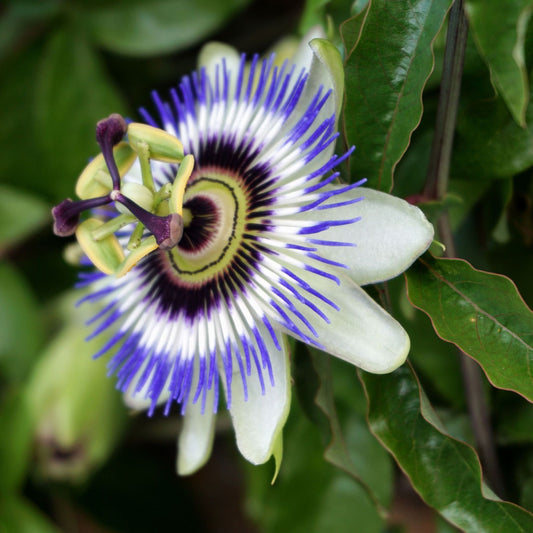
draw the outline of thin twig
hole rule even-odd
[[[451,8],[446,45],[440,94],[431,157],[423,195],[428,199],[443,200],[448,190],[450,162],[458,108],[468,29],[468,24],[463,5],[463,0],[456,0]],[[470,420],[482,463],[485,468],[487,481],[496,492],[503,497],[504,489],[503,479],[496,451],[488,407],[484,394],[482,373],[478,365],[463,352],[459,351],[463,379]],[[446,248],[445,257],[455,257],[455,247],[448,214],[446,211],[438,221],[439,236]]]
[[[429,199],[443,199],[447,192],[448,186],[450,163],[461,85],[468,30],[468,23],[464,12],[462,0],[456,0],[452,6],[450,13],[445,50],[442,76],[434,135],[424,194]]]

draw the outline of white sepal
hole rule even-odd
[[[263,395],[259,381],[255,372],[247,379],[248,399],[244,400],[244,391],[242,381],[239,374],[234,375],[232,390],[232,404],[230,410],[238,447],[242,455],[253,464],[262,464],[269,460],[275,450],[276,445],[279,445],[278,438],[281,433],[289,412],[291,397],[289,361],[286,342],[282,341],[281,351],[276,349],[266,328],[259,329],[268,348],[274,379],[274,387],[270,384],[268,373],[264,373],[265,377],[265,394]]]
[[[329,220],[345,220],[360,217],[358,221],[348,225],[333,226],[316,235],[316,239],[349,243],[355,246],[339,246],[317,245],[319,255],[344,264],[348,267],[347,274],[359,285],[381,282],[393,278],[405,271],[430,245],[433,239],[434,229],[421,210],[401,199],[369,188],[360,187],[333,197],[329,200],[330,204],[357,198],[363,198],[356,203],[325,209],[315,210],[303,213],[299,216],[308,220],[324,221]],[[330,185],[329,190],[335,188]]]
[[[213,408],[214,394],[213,390],[208,390],[205,405],[205,410],[202,414],[202,400],[200,399],[195,403],[190,402],[187,406],[178,440],[177,471],[179,475],[187,475],[192,474],[202,467],[207,461],[211,454],[213,444],[216,415],[213,412]]]

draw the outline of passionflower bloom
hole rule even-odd
[[[83,274],[90,293],[83,299],[100,303],[101,310],[92,321],[95,335],[112,328],[112,338],[98,354],[110,353],[109,367],[131,406],[153,409],[161,404],[166,414],[176,402],[184,418],[179,440],[178,471],[183,474],[194,472],[207,460],[212,445],[215,416],[223,390],[241,453],[252,463],[261,464],[281,450],[281,431],[288,414],[291,392],[286,334],[376,374],[390,372],[403,363],[409,350],[409,339],[403,328],[359,287],[388,279],[404,271],[430,244],[434,231],[419,209],[389,195],[352,184],[340,185],[336,168],[352,154],[335,155],[336,123],[343,90],[342,63],[334,46],[318,38],[289,61],[279,65],[274,57],[248,59],[225,47],[210,46],[202,55],[203,68],[182,80],[166,99],[153,93],[154,110],[140,110],[145,124],[127,123],[115,115],[97,124],[97,139],[103,152],[83,172],[75,189],[81,201],[66,200],[54,209],[56,234],[76,234],[81,247],[100,272]],[[89,208],[93,215],[79,225],[79,212]]]

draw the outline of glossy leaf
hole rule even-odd
[[[222,2],[215,0],[153,0],[149,2],[139,0],[115,1],[87,8],[83,15],[84,21],[93,39],[100,45],[114,52],[139,56],[157,54],[178,50],[192,45],[201,41],[247,4],[249,0],[226,0]]]
[[[50,217],[50,207],[38,197],[7,186],[0,185],[0,256],[3,250],[27,237],[34,231],[41,227]]]
[[[468,445],[449,436],[436,416],[410,367],[405,365],[392,374],[384,375],[373,375],[360,371],[360,378],[365,388],[369,405],[368,418],[370,426],[375,435],[390,452],[409,479],[412,485],[428,505],[436,509],[446,520],[463,530],[487,533],[499,533],[503,531],[528,533],[533,527],[533,515],[514,504],[501,501],[483,484],[479,460],[474,450]]]
[[[387,282],[387,287],[393,307],[393,312],[407,332],[411,340],[411,348],[409,354],[409,360],[413,365],[423,384],[432,391],[433,397],[442,400],[458,409],[463,409],[465,404],[464,395],[464,387],[461,375],[459,359],[456,348],[452,345],[439,339],[432,329],[430,320],[424,313],[414,308],[408,300],[405,289],[405,279],[401,276]]]
[[[37,79],[36,105],[37,113],[37,133],[42,153],[42,160],[45,170],[53,176],[53,192],[58,200],[72,195],[73,187],[76,179],[86,165],[90,157],[99,152],[95,139],[96,122],[114,112],[126,114],[120,98],[104,70],[97,56],[83,36],[76,28],[57,30],[50,38],[45,48]]]
[[[533,105],[530,97],[525,116],[526,127],[519,126],[513,118],[502,98],[496,97],[485,72],[473,68],[472,72],[466,72],[463,80],[461,96],[462,102],[458,114],[451,168],[451,175],[457,178],[468,180],[489,180],[497,178],[507,179],[533,166]]]
[[[351,161],[351,175],[357,179],[366,177],[371,187],[387,191],[392,188],[394,169],[408,147],[413,130],[418,126],[422,115],[422,90],[434,67],[432,46],[451,4],[451,0],[417,0],[413,2],[388,2],[384,0],[371,0],[364,11],[344,24],[342,31],[346,49],[346,100],[344,112],[344,131],[347,145],[356,145],[357,151]]]
[[[492,82],[506,103],[515,121],[521,126],[525,126],[525,114],[529,97],[528,79],[524,51],[525,34],[531,13],[531,2],[527,0],[515,0],[504,2],[496,0],[468,0],[465,5],[471,29],[478,48],[490,70]]]
[[[437,332],[441,338],[455,344],[479,363],[494,386],[515,391],[533,402],[533,313],[522,300],[514,284],[506,277],[477,270],[465,261],[452,259],[436,259],[427,254],[407,272],[409,296],[413,304],[429,315]]]

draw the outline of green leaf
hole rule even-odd
[[[496,412],[496,422],[498,443],[505,446],[512,445],[524,445],[533,443],[533,434],[531,430],[533,426],[533,405],[519,397],[513,396],[512,400],[505,398],[498,398],[494,405]]]
[[[116,0],[112,2],[101,2],[96,6],[87,8],[83,14],[83,20],[95,42],[111,51],[129,55],[144,56],[179,50],[200,42],[246,5],[249,0],[153,0],[148,2],[143,0]]]
[[[390,483],[392,479],[392,474],[389,463],[380,446],[369,432],[362,413],[358,419],[353,405],[348,406],[352,408],[349,418],[350,425],[358,430],[352,433],[354,441],[350,442],[338,414],[333,393],[333,378],[331,368],[332,361],[329,355],[313,350],[311,354],[312,362],[319,379],[319,384],[314,401],[327,420],[327,426],[322,428],[322,433],[327,446],[324,452],[325,459],[333,465],[347,473],[364,488],[379,512],[385,517],[386,509],[390,504]],[[350,396],[347,401],[353,404],[355,388],[355,372],[351,381],[351,387]],[[351,373],[346,371],[346,364],[341,363],[345,375]]]
[[[469,214],[473,211],[474,207],[479,201],[482,196],[486,193],[490,186],[491,182],[466,179],[451,179],[449,185],[449,191],[461,199],[461,202],[451,205],[449,209],[450,223],[453,230],[457,229],[465,220]]]
[[[422,90],[434,67],[432,46],[451,4],[451,0],[418,0],[411,2],[388,2],[384,0],[370,0],[366,10],[346,22],[342,28],[346,51],[346,98],[344,114],[344,131],[347,145],[357,145],[357,152],[351,159],[351,174],[358,179],[366,177],[371,187],[387,191],[392,188],[394,169],[408,147],[413,130],[418,126],[422,115]]]
[[[393,314],[401,323],[406,330],[411,340],[411,348],[409,354],[409,359],[420,377],[424,387],[430,391],[433,399],[443,400],[458,409],[464,408],[464,387],[461,375],[459,361],[456,348],[452,345],[439,339],[434,333],[429,318],[422,312],[414,308],[408,300],[406,292],[406,286],[404,277],[400,276],[387,282],[387,287],[393,307]]]
[[[362,487],[347,475],[323,460],[323,446],[318,431],[303,417],[296,404],[292,408],[284,433],[285,448],[283,465],[278,478],[273,486],[269,485],[272,475],[271,468],[254,466],[248,468],[249,479],[247,508],[265,533],[289,532],[294,533],[321,533],[327,531],[338,533],[350,533],[354,531],[354,523],[358,524],[358,530],[368,533],[380,533],[383,529],[383,521],[368,494]]]
[[[0,410],[0,426],[4,435],[9,437],[0,439],[0,470],[2,474],[0,478],[0,501],[2,496],[16,491],[22,484],[31,456],[31,447],[33,436],[33,420],[26,395],[19,390],[11,389],[4,395]]]
[[[530,0],[514,0],[503,2],[496,0],[468,0],[465,5],[470,25],[478,50],[488,65],[491,75],[491,81],[506,103],[515,121],[521,126],[525,126],[525,115],[529,97],[528,79],[524,54],[524,46],[526,30],[533,7]]]
[[[54,524],[44,517],[38,509],[22,498],[11,496],[0,501],[0,531],[7,533],[15,532],[18,533],[60,533]]]
[[[0,85],[0,106],[2,110],[2,120],[0,120],[0,144],[2,148],[2,154],[0,158],[0,175],[3,183],[8,183],[18,187],[30,188],[36,191],[47,192],[50,186],[50,180],[43,179],[41,163],[38,156],[39,150],[35,137],[34,118],[34,101],[35,75],[42,52],[41,47],[34,46],[3,64],[0,69],[0,74],[2,81]]]
[[[97,121],[113,112],[125,114],[125,108],[96,55],[77,28],[62,28],[54,33],[46,44],[37,78],[36,95],[36,129],[42,153],[42,162],[46,172],[52,176],[53,191],[57,199],[72,195],[76,179],[87,163],[90,157],[95,155],[99,150],[95,140],[95,129]]]
[[[42,324],[34,297],[24,278],[15,269],[5,262],[0,262],[0,325],[0,373],[7,377],[12,381],[21,380],[27,375],[37,355],[43,339]]]
[[[454,177],[470,181],[479,180],[507,179],[520,173],[533,166],[533,104],[530,97],[526,112],[526,127],[518,126],[502,98],[495,96],[486,73],[473,68],[472,72],[464,72],[461,96],[461,104],[459,108],[450,175]]]
[[[328,38],[335,40],[338,38],[338,34],[332,35],[332,27],[338,28],[339,25],[348,18],[362,11],[366,6],[369,0],[307,0],[299,24],[299,32],[303,35],[314,26],[319,25],[328,30]]]
[[[41,227],[50,217],[50,210],[48,205],[39,198],[11,187],[0,185],[0,257],[6,248],[22,240]]]
[[[39,26],[46,22],[58,13],[61,5],[61,0],[19,0],[15,1],[11,0],[7,5],[0,19],[0,61],[14,53],[20,45],[24,46],[27,40],[35,37],[35,34],[39,32]]]
[[[428,505],[434,508],[449,522],[465,531],[473,531],[487,533],[509,531],[526,533],[533,530],[533,515],[513,504],[501,501],[483,484],[478,457],[470,446],[449,436],[434,413],[411,368],[405,365],[392,374],[384,375],[372,375],[360,371],[360,378],[365,388],[368,400],[368,418],[370,426],[375,435],[390,452],[410,480],[412,485]]]
[[[533,378],[532,374],[533,360],[533,313],[522,300],[514,284],[506,277],[477,270],[465,261],[453,259],[438,259],[426,254],[414,264],[407,274],[409,296],[413,304],[425,312],[432,320],[434,328],[440,337],[455,344],[481,365],[491,383],[497,387],[514,391],[533,402]]]
[[[325,14],[326,9],[331,0],[306,0],[303,12],[300,21],[299,29],[301,34],[303,35],[314,26],[319,25],[324,25],[326,17]]]
[[[531,249],[527,244],[526,238],[523,244],[515,242],[492,248],[489,253],[491,269],[506,275],[512,278],[514,283],[519,287],[519,291],[530,308],[533,303],[533,285],[531,282],[531,272],[533,272],[533,254],[531,254]],[[527,227],[532,227],[526,225],[522,226],[528,231]]]

